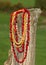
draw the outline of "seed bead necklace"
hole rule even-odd
[[[16,43],[15,45],[18,51],[21,53],[21,52],[24,52],[24,41],[25,39],[23,40],[23,38],[25,38],[25,36],[24,37],[22,37],[22,42],[21,43],[18,43],[18,34],[17,33],[16,23],[15,23],[15,30],[14,31],[16,31],[16,41],[13,41],[13,38],[12,35],[14,35],[14,34],[12,34],[12,27],[13,25],[12,25],[12,21],[14,21],[14,20],[12,20],[13,19],[12,16],[13,16],[13,14],[11,15],[11,19],[10,19],[10,39],[12,43],[12,50],[13,50],[14,57],[15,59],[18,63],[23,63],[26,58],[27,55],[28,47],[29,46],[29,40],[31,39],[29,38],[30,24],[29,24],[30,23],[30,14],[29,11],[25,9],[23,9],[16,12],[15,12],[16,14],[21,13],[21,11],[23,12],[23,10],[24,10],[23,20],[24,20],[24,15],[25,15],[25,13],[28,13],[28,24],[27,24],[27,41],[26,41],[26,49],[25,49],[26,50],[24,54],[24,58],[22,60],[18,60],[17,56],[16,56],[16,53],[14,49],[14,43]],[[22,23],[22,33],[23,35],[26,35],[24,34],[26,32],[24,31],[24,29],[26,27],[26,24],[24,28],[24,23],[25,21],[23,21],[23,23]],[[20,50],[19,48],[22,47],[22,50]],[[15,17],[15,21],[17,17]],[[23,33],[23,31],[25,32]],[[14,27],[13,27],[14,30]],[[13,32],[14,33],[14,32]],[[16,42],[17,42],[17,43]]]

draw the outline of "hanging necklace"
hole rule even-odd
[[[30,22],[29,18],[30,20],[30,14],[28,10],[24,9],[17,11],[13,13],[11,17],[10,28],[10,39],[12,43],[12,48],[15,60],[19,63],[23,63],[26,58],[28,49],[29,43],[29,38],[30,40],[29,36],[30,26],[29,22]],[[22,29],[22,37],[20,42],[18,44],[18,37],[16,24],[16,17],[17,19],[16,15],[20,13],[23,12],[24,13],[23,16]],[[26,30],[27,32],[27,36],[26,45],[26,49],[25,50],[26,50],[24,54],[24,58],[22,60],[18,60],[17,55],[16,57],[16,53],[14,49],[14,44],[15,46],[16,47],[18,52],[20,53],[24,52],[24,45],[26,43],[24,43],[26,36]],[[26,18],[25,13],[29,14],[28,15],[28,23],[26,25],[26,21],[25,16]],[[16,31],[16,40],[14,36],[14,35]],[[21,47],[22,47],[22,50],[18,49]],[[15,22],[15,25],[12,24]]]

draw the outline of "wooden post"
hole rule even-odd
[[[36,32],[37,26],[38,18],[41,12],[41,10],[37,8],[34,9],[33,7],[32,9],[28,9],[30,13],[30,22],[31,20],[30,25],[30,40],[28,50],[27,56],[26,60],[22,63],[17,63],[14,58],[12,51],[10,49],[9,56],[9,57],[7,61],[5,61],[4,65],[35,65],[35,53],[36,41]],[[19,20],[18,24],[19,28],[20,31],[21,29],[21,24],[20,24],[22,20],[21,15],[23,14],[19,14],[18,22]],[[23,57],[23,54],[19,54],[16,50],[18,58]],[[19,32],[21,33],[21,31]],[[22,34],[20,34],[20,35],[21,35]]]

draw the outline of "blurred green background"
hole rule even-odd
[[[9,33],[9,28],[10,16],[11,12],[12,12],[19,9],[24,8],[33,8],[31,7],[37,8],[35,7],[41,8],[43,12],[42,13],[38,21],[38,26],[37,31],[36,35],[37,33],[36,40],[36,64],[34,65],[46,65],[46,0],[44,0],[44,3],[43,0],[27,0],[29,1],[25,0],[9,0],[11,1],[7,0],[1,0],[0,3],[0,65],[3,65],[5,61],[8,57],[8,52],[10,48],[10,44]],[[41,2],[40,3],[40,1],[41,1]],[[41,3],[43,4],[40,4]]]

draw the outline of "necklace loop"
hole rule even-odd
[[[26,58],[27,55],[28,47],[29,46],[30,35],[29,35],[30,34],[29,31],[30,31],[30,14],[29,11],[25,9],[19,10],[13,13],[11,17],[11,21],[10,21],[10,39],[12,43],[12,50],[13,50],[14,57],[16,61],[17,61],[18,63],[23,63]],[[18,42],[18,34],[17,34],[16,21],[15,20],[16,20],[16,16],[17,16],[17,14],[21,13],[22,11],[24,14],[23,14],[23,23],[22,24],[24,25],[22,26],[22,38],[20,42]],[[26,48],[25,49],[26,51],[25,50],[24,56],[22,60],[20,60],[17,58],[15,50],[14,50],[14,44],[18,52],[22,53],[22,52],[24,52],[24,45],[25,43],[24,42],[26,40]],[[14,35],[16,31],[16,41]],[[15,31],[14,31],[14,22],[15,22]],[[22,50],[19,49],[20,47],[22,47]],[[25,17],[27,16],[28,13],[28,18]],[[28,22],[25,20],[28,19]],[[26,37],[28,38],[26,39]],[[27,32],[27,35],[26,35]],[[26,14],[26,15],[25,14]],[[14,19],[15,19],[15,20]],[[23,23],[24,23],[24,24]]]

